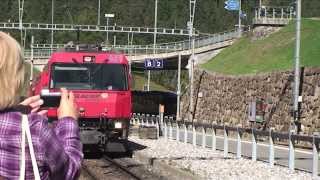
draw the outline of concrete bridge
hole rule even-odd
[[[109,50],[117,52],[126,54],[128,58],[131,63],[142,63],[145,59],[152,58],[171,59],[179,56],[180,53],[183,56],[190,56],[192,53],[191,43],[188,39],[188,41],[183,41],[161,44],[157,44],[155,47],[155,54],[153,45],[125,45],[107,46],[103,47],[103,50]],[[231,30],[233,31],[224,32],[210,35],[206,35],[195,39],[195,44],[194,48],[195,54],[199,54],[219,49],[224,48],[231,45],[235,39],[239,37],[239,34],[237,30]],[[33,50],[25,50],[25,59],[27,62],[31,62],[33,52],[33,64],[37,69],[41,70],[47,62],[52,52],[56,51],[66,46],[62,44],[57,44],[53,45],[49,44],[33,44]]]

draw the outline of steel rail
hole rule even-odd
[[[83,164],[81,169],[84,171],[81,171],[85,173],[84,177],[85,176],[90,176],[88,177],[93,180],[97,180],[101,179],[97,177],[92,173],[91,172],[87,166]]]
[[[135,179],[137,180],[141,180],[144,178],[140,177],[131,171],[125,166],[119,163],[107,156],[103,156],[102,160],[103,159],[105,161],[107,161],[111,163],[116,166],[116,167],[120,169],[126,173],[131,176]]]

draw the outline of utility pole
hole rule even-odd
[[[262,0],[259,0],[259,8],[261,8],[262,4]]]
[[[155,0],[155,8],[154,23],[154,39],[153,50],[154,58],[156,53],[156,49],[157,33],[157,18],[158,4],[158,0]],[[150,91],[150,80],[151,72],[152,71],[148,70],[148,74],[147,87],[147,91]]]
[[[23,25],[21,24],[23,24],[22,20],[23,22],[23,16],[24,4],[24,0],[22,0],[22,3],[21,0],[18,1],[19,11],[19,24],[20,34],[21,42],[19,43],[23,44],[24,37],[23,36]]]
[[[97,25],[100,26],[100,14],[101,2],[100,1],[102,0],[98,0],[98,14],[97,21]]]
[[[188,23],[189,33],[189,38],[192,42],[191,45],[192,52],[191,53],[190,63],[189,61],[190,66],[190,70],[189,72],[191,73],[189,81],[190,83],[190,95],[189,112],[189,120],[193,122],[194,110],[193,96],[194,96],[194,58],[194,39],[193,32],[194,16],[195,12],[196,0],[190,0],[190,19]]]
[[[296,3],[297,14],[296,21],[296,38],[295,57],[295,64],[294,83],[294,122],[297,122],[299,117],[299,110],[298,106],[299,100],[299,91],[300,73],[300,44],[301,26],[301,0],[297,0]],[[295,129],[295,125],[293,124],[294,127],[290,127]],[[290,130],[292,130],[291,128]]]
[[[239,0],[239,15],[238,24],[239,22],[238,26],[239,30],[238,28],[239,37],[241,37],[242,32],[241,25],[241,16],[242,12],[241,7],[241,0]]]
[[[54,19],[54,0],[52,0],[52,4],[51,15],[51,21],[53,27]],[[53,38],[53,28],[51,31],[51,50],[52,52]]]
[[[180,104],[181,88],[181,53],[179,53],[178,58],[178,75],[177,90],[177,106],[176,119],[177,121],[180,120]]]

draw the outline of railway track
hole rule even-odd
[[[132,159],[127,157],[123,158],[112,158],[108,156],[104,155],[98,159],[85,159],[83,164],[82,169],[81,175],[79,179],[82,180],[98,180],[102,179],[115,180],[132,180],[153,179],[151,180],[166,179],[151,171],[146,165],[140,163]]]
[[[140,176],[136,173],[129,169],[131,168],[128,167],[136,166],[138,165],[130,164],[129,163],[124,161],[120,162],[111,158],[107,156],[105,156],[101,159],[104,159],[102,160],[108,163],[113,163],[111,164],[115,166],[127,174],[131,177],[136,180],[140,180],[144,179],[144,178]]]
[[[93,174],[86,165],[82,165],[81,173],[80,178],[82,180],[98,180],[101,178],[95,177],[97,176]]]

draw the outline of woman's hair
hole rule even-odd
[[[0,31],[0,110],[6,109],[18,104],[19,97],[24,83],[24,64],[23,57],[19,43],[13,38],[9,35],[5,33]]]

